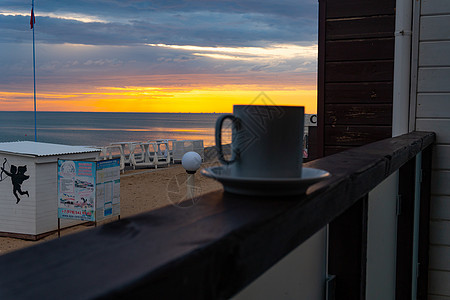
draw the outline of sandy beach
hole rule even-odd
[[[179,202],[186,198],[186,184],[187,174],[180,164],[172,165],[166,168],[127,170],[121,176],[120,191],[121,211],[121,219],[147,211],[152,210],[168,205],[173,205],[177,206]],[[38,244],[58,237],[57,232],[50,235],[37,241],[30,241],[6,237],[0,237],[0,255],[23,248]],[[198,195],[210,192],[215,190],[222,189],[222,185],[214,180],[204,177],[197,172],[195,175],[196,191]],[[95,226],[91,225],[84,224],[61,230],[61,237],[83,230],[88,230]],[[204,163],[201,168],[207,167],[214,163]],[[114,221],[118,218],[113,218],[108,221]]]

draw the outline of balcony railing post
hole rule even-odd
[[[412,275],[412,299],[417,299],[417,289],[418,267],[418,257],[419,239],[420,209],[421,203],[420,198],[422,170],[422,152],[419,152],[415,159],[415,170],[414,201],[414,216],[413,223],[414,221],[413,230],[413,246]]]
[[[368,210],[368,194],[358,201],[350,208],[330,223],[329,232],[328,273],[336,276],[335,283],[335,299],[365,299],[366,289],[366,272],[367,250],[367,232]]]
[[[429,233],[430,196],[431,178],[431,165],[432,147],[428,147],[418,154],[415,159],[412,159],[400,168],[399,193],[401,196],[401,213],[398,217],[397,234],[397,259],[396,282],[396,299],[427,299],[428,283],[428,255]]]
[[[418,254],[418,259],[419,267],[418,265],[417,299],[428,299],[428,275],[429,253],[429,233],[430,211],[431,178],[432,164],[432,147],[428,147],[423,150],[422,155],[422,169],[420,199],[419,243]]]
[[[397,251],[396,286],[396,299],[411,299],[412,295],[412,265],[413,255],[412,251],[413,247],[414,208],[414,198],[415,170],[415,159],[411,159],[399,169],[399,195],[401,198],[401,209],[398,217],[397,230]]]

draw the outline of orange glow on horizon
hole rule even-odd
[[[254,101],[263,91],[271,104],[280,105],[305,106],[305,113],[317,113],[317,94],[315,86],[297,87],[280,87],[268,85],[231,85],[196,87],[150,87],[136,86],[114,87],[98,87],[93,90],[80,91],[78,87],[76,92],[67,90],[52,92],[44,91],[37,94],[37,111],[77,111],[100,112],[165,112],[174,113],[178,112],[195,113],[232,112],[234,104],[262,104]],[[33,92],[4,92],[0,92],[0,106],[3,111],[28,111],[33,110]]]

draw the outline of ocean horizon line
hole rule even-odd
[[[229,112],[120,112],[98,111],[38,111],[35,113],[94,113],[110,113],[115,114],[113,113],[121,114],[125,113],[134,114],[220,114],[231,113]],[[10,111],[6,110],[0,110],[0,112],[6,112],[27,113],[34,113],[34,111],[32,110]]]

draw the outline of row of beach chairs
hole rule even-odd
[[[123,173],[126,166],[131,166],[134,170],[138,167],[153,168],[158,168],[158,166],[167,166],[176,163],[180,163],[183,156],[186,152],[195,151],[204,159],[204,149],[203,140],[184,140],[163,139],[154,141],[138,142],[134,141],[128,142],[115,142],[107,146],[101,147],[101,151],[97,160],[105,160],[120,157],[120,169]]]

